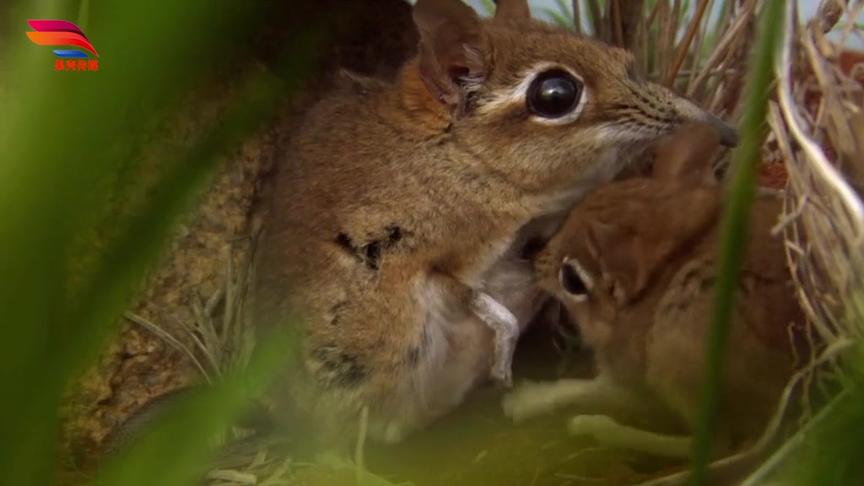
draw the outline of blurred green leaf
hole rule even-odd
[[[143,431],[142,437],[128,450],[119,452],[101,471],[94,484],[101,486],[151,486],[157,484],[161,486],[180,486],[192,484],[205,473],[207,460],[214,454],[213,438],[233,419],[237,418],[249,404],[248,398],[261,392],[275,378],[275,373],[288,363],[296,341],[290,333],[283,333],[262,342],[247,369],[241,374],[231,376],[214,386],[194,390],[175,401],[151,430]]]
[[[195,0],[154,5],[118,0],[106,0],[92,4],[74,2],[82,19],[89,19],[87,33],[101,55],[99,72],[54,72],[51,50],[26,41],[26,18],[70,18],[69,2],[47,2],[30,12],[23,3],[10,10],[14,27],[1,44],[8,47],[4,60],[15,67],[1,82],[9,94],[0,123],[0,143],[5,148],[0,163],[0,301],[5,323],[0,330],[0,385],[11,400],[0,401],[0,468],[8,485],[50,484],[55,469],[59,403],[65,387],[91,360],[134,295],[176,221],[216,165],[220,154],[234,147],[276,108],[289,87],[272,76],[260,75],[245,82],[220,121],[169,160],[164,160],[155,188],[141,209],[121,219],[112,221],[116,234],[101,246],[93,241],[118,173],[139,148],[146,148],[156,120],[167,119],[180,107],[191,89],[204,79],[229,71],[224,63],[237,63],[237,42],[256,25],[250,8],[230,2]],[[173,434],[171,443],[178,447],[200,430],[190,430],[189,434]],[[94,270],[84,279],[76,269],[94,259]]]
[[[848,386],[780,446],[744,484],[751,486],[762,484],[774,484],[807,486],[816,484],[837,485],[859,484],[864,474],[864,463],[860,459],[864,441],[864,435],[856,433],[864,422],[864,390],[858,383]]]

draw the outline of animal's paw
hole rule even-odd
[[[384,442],[388,444],[395,444],[400,443],[404,439],[405,433],[404,427],[400,424],[395,422],[391,422],[386,426],[384,434]]]
[[[506,389],[512,388],[512,368],[510,360],[496,360],[491,370],[491,379],[499,386]]]
[[[604,415],[578,415],[570,419],[568,426],[568,430],[571,435],[585,435],[595,437],[602,435],[604,431],[615,429],[620,427],[618,423],[608,416]]]
[[[515,422],[520,422],[533,417],[549,412],[555,408],[554,400],[549,400],[549,384],[543,383],[532,383],[529,382],[521,384],[505,396],[502,403],[504,413]]]

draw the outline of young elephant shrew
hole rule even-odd
[[[595,351],[597,378],[524,385],[505,398],[504,411],[517,421],[567,405],[582,413],[570,423],[571,433],[592,435],[601,442],[664,456],[687,457],[691,449],[690,438],[700,409],[707,337],[711,323],[722,191],[712,180],[709,161],[718,141],[713,131],[703,126],[691,126],[658,149],[652,176],[611,183],[594,191],[572,211],[563,227],[539,256],[534,265],[542,287],[562,301],[581,332],[584,342]],[[777,406],[780,395],[795,369],[796,327],[804,321],[786,265],[782,240],[770,233],[780,214],[782,203],[775,195],[760,195],[754,204],[742,277],[739,284],[722,381],[719,443],[727,447],[760,434]],[[685,435],[666,435],[619,424],[611,416],[628,420]]]

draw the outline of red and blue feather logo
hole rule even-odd
[[[30,19],[27,24],[35,31],[27,32],[27,35],[31,41],[39,45],[55,47],[75,47],[71,49],[54,49],[53,53],[60,59],[87,59],[89,55],[95,58],[100,57],[95,48],[84,33],[78,26],[71,22],[60,20]]]

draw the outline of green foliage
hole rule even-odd
[[[26,18],[74,18],[65,2],[43,2],[37,9],[22,2],[8,11],[4,58],[15,70],[5,70],[1,88],[8,91],[0,124],[0,244],[0,305],[4,313],[0,336],[0,385],[6,398],[0,402],[0,465],[6,485],[50,485],[57,466],[58,411],[64,390],[95,357],[160,251],[173,226],[213,170],[220,154],[231,149],[272,112],[289,85],[274,76],[258,75],[240,81],[241,89],[229,102],[220,120],[184,149],[174,150],[169,160],[162,160],[155,187],[136,210],[110,221],[112,237],[99,240],[117,179],[130,162],[130,154],[148,148],[146,136],[157,121],[170,116],[195,84],[215,74],[212,66],[230,58],[234,42],[256,23],[252,13],[230,2],[205,1],[163,2],[158,7],[142,2],[108,0],[78,5],[78,16],[100,53],[100,71],[88,73],[54,72],[51,50],[26,41]],[[190,477],[184,467],[194,466],[201,457],[190,455],[183,468],[164,467],[166,443],[174,450],[207,449],[194,446],[220,428],[238,409],[239,386],[229,382],[176,410],[175,421],[139,449],[105,473],[105,484],[183,484]],[[163,462],[156,466],[148,454],[161,449]],[[255,371],[262,373],[273,368],[271,361]]]
[[[860,459],[860,452],[864,446],[864,435],[856,433],[864,422],[864,407],[860,406],[864,398],[864,390],[860,383],[850,384],[794,435],[787,440],[757,471],[746,480],[743,486],[756,486],[762,484],[778,484],[794,486],[806,486],[815,484],[838,485],[859,484],[864,474],[864,464]]]

